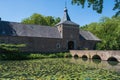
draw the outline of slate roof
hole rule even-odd
[[[20,36],[35,37],[40,37],[55,38],[61,38],[61,36],[57,28],[55,27],[44,26],[38,25],[30,25],[24,24],[13,22],[4,21],[0,21],[0,35],[3,36],[1,35],[8,36]]]
[[[42,26],[40,25],[32,25],[24,24],[13,22],[4,21],[0,21],[0,36],[20,36],[33,37],[37,37],[52,38],[62,38],[57,28],[57,27]],[[81,30],[79,31],[80,37],[80,39],[84,40],[88,40],[101,41],[100,39],[95,36],[90,32],[88,31]]]
[[[102,41],[90,32],[88,31],[81,30],[79,31],[80,37],[80,39],[85,40],[89,40],[98,41]]]
[[[65,7],[64,11],[64,15],[62,21],[71,21],[70,17],[69,17],[67,8]]]
[[[39,25],[35,25],[23,24],[14,22],[2,21],[0,19],[0,36],[20,36],[33,37],[37,37],[52,38],[62,38],[59,32],[57,27],[43,26]],[[80,39],[83,40],[88,40],[101,41],[100,39],[95,36],[90,32],[88,31],[81,30],[79,31],[80,37]],[[71,25],[75,26],[79,26],[79,25],[71,21],[71,20],[68,14],[67,8],[65,7],[64,11],[64,15],[62,21],[56,25],[63,24]]]
[[[60,22],[56,25],[63,24],[76,26],[80,26],[79,25],[71,21],[62,21]]]

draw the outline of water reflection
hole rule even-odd
[[[110,70],[114,70],[118,72],[120,72],[120,63],[119,63],[116,61],[103,61],[99,59],[94,59],[80,58],[76,59],[72,58],[72,62],[79,64],[85,64],[90,67],[101,68],[107,69]]]
[[[93,63],[98,64],[102,63],[101,62],[101,60],[99,59],[92,59]]]
[[[110,64],[111,66],[115,66],[119,64],[118,63],[117,61],[107,61],[109,65]]]
[[[89,59],[87,58],[82,58],[83,61],[87,61]]]

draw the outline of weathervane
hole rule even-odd
[[[65,0],[65,6],[67,9],[67,0]]]

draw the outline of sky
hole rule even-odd
[[[92,10],[92,8],[87,8],[87,7],[86,5],[84,9],[81,8],[81,6],[72,5],[71,2],[71,0],[0,0],[0,16],[2,20],[7,21],[16,22],[20,22],[25,18],[26,18],[30,16],[34,13],[37,13],[41,14],[45,16],[49,16],[58,17],[62,18],[64,13],[63,13],[65,5],[65,2],[67,2],[67,7],[69,15],[72,21],[80,25],[81,26],[92,23],[93,22],[100,22],[98,21],[102,18],[100,17],[112,17],[115,13],[117,11],[113,11],[112,9],[114,5],[113,1],[115,0],[104,0],[104,6],[102,14],[99,14]]]

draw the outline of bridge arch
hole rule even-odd
[[[101,57],[100,56],[96,54],[97,55],[93,55],[92,58],[93,59],[97,59],[101,60]]]
[[[106,60],[109,61],[114,61],[118,62],[117,58],[113,57],[110,57]]]
[[[85,55],[81,55],[83,56],[81,57],[83,61],[87,61],[88,59],[89,58]]]
[[[76,54],[75,53],[74,58],[77,58],[80,57]]]
[[[85,55],[83,55],[82,58],[87,58],[85,59],[89,58]]]

